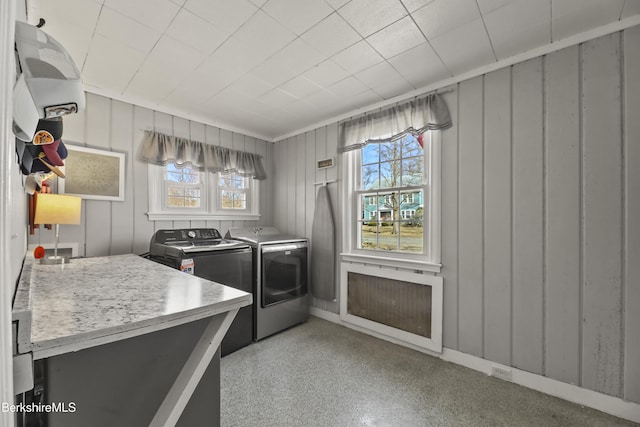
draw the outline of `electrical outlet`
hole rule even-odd
[[[512,377],[512,373],[511,369],[502,367],[494,366],[492,366],[491,376],[502,379],[507,381],[511,381]]]

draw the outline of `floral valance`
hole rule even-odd
[[[452,123],[447,105],[438,94],[431,94],[419,98],[377,111],[346,121],[340,124],[339,146],[337,151],[341,152],[360,149],[369,143],[381,143],[399,139],[410,133],[417,136],[429,130],[445,129],[451,127]]]
[[[161,165],[165,165],[169,163],[174,163],[179,166],[190,165],[199,169],[214,172],[232,172],[240,175],[262,180],[266,178],[266,173],[262,163],[262,157],[256,154],[243,152],[190,140],[185,138],[175,137],[152,131],[145,131],[145,135],[142,150],[142,159],[150,163]]]

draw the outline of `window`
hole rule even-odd
[[[164,169],[164,189],[163,194],[165,207],[172,209],[177,208],[200,209],[202,205],[201,201],[203,193],[203,186],[200,179],[200,173],[189,166],[180,168],[173,164],[169,164]]]
[[[182,167],[170,163],[165,166],[149,165],[149,220],[199,219],[227,219],[250,220],[259,219],[258,203],[259,199],[259,188],[257,180],[231,173],[220,173],[204,172],[187,165]],[[164,184],[161,186],[156,185],[160,180]]]
[[[439,158],[438,131],[429,131],[421,141],[410,134],[394,141],[368,144],[361,149],[348,152],[349,159],[345,163],[348,169],[345,173],[349,176],[347,196],[352,198],[347,211],[350,231],[347,237],[349,250],[345,258],[355,260],[370,257],[389,259],[392,266],[409,263],[413,269],[419,262],[426,270],[439,271]]]

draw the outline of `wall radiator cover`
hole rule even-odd
[[[432,286],[426,286],[422,284],[363,274],[350,271],[347,276],[348,285],[347,296],[347,312],[352,315],[366,319],[427,338],[431,338],[432,332]]]

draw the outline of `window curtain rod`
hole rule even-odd
[[[145,131],[141,155],[143,160],[154,164],[163,165],[174,163],[178,166],[191,165],[199,169],[214,172],[232,173],[261,180],[266,179],[266,173],[262,163],[262,157],[256,154],[240,151],[164,134],[153,131]]]

